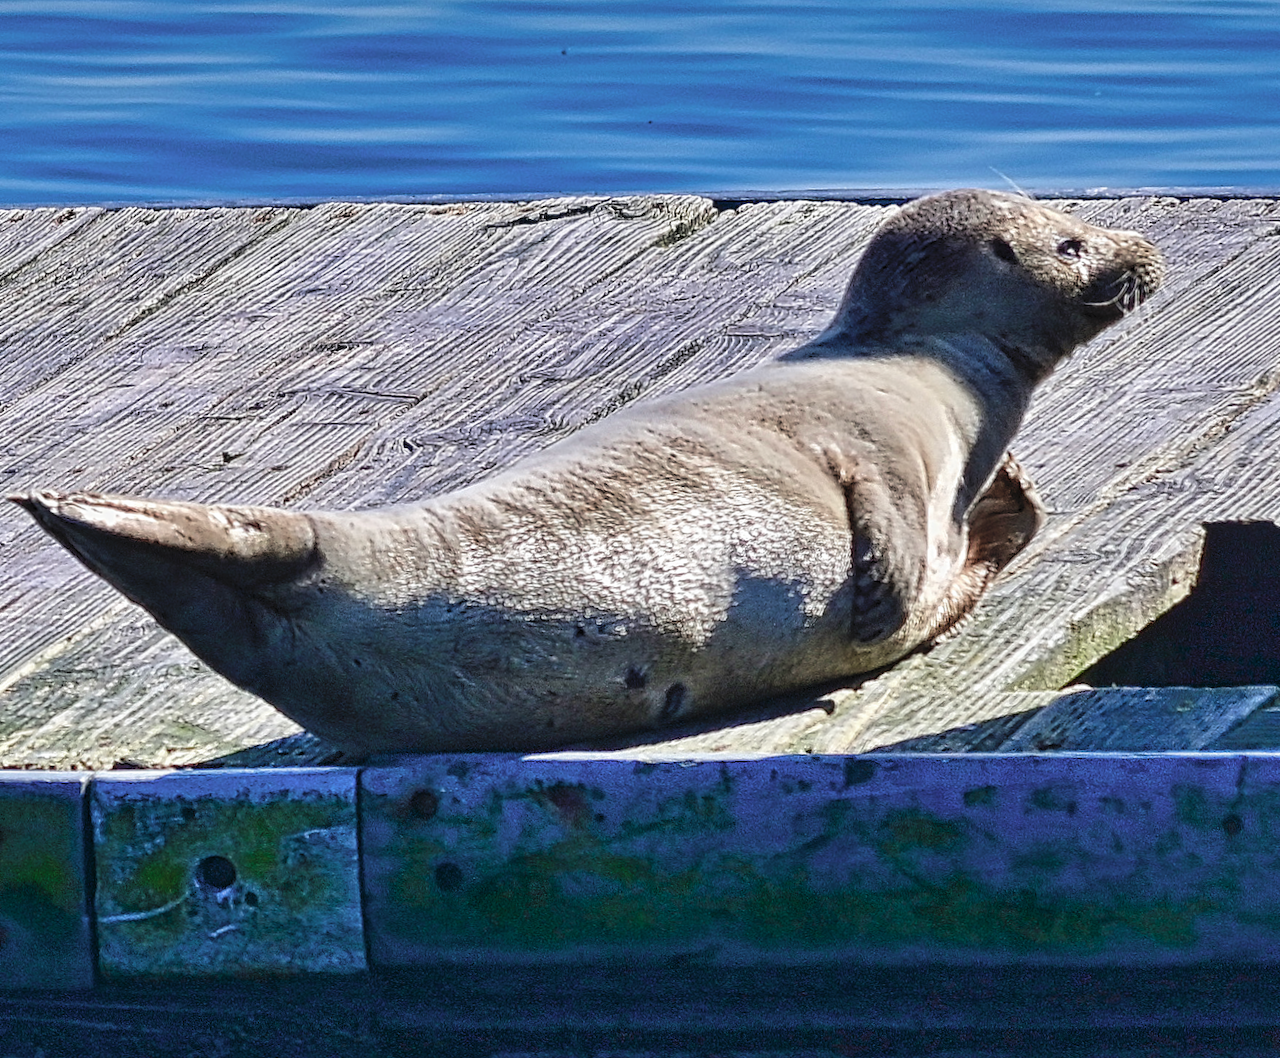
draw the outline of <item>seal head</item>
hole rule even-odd
[[[861,257],[827,338],[839,344],[893,346],[906,338],[928,334],[974,333],[986,336],[1039,382],[1062,357],[1138,306],[1162,284],[1165,264],[1158,250],[1137,232],[1099,228],[1023,197],[988,191],[962,190],[916,200],[885,222]]]

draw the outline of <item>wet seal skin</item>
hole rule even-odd
[[[348,751],[530,750],[669,724],[881,667],[934,640],[970,611],[993,577],[1028,543],[1044,518],[1035,490],[1007,451],[1035,388],[1069,352],[1139,305],[1163,280],[1162,256],[1136,232],[1104,230],[1011,194],[964,189],[919,199],[894,213],[867,246],[831,326],[813,341],[756,370],[626,409],[474,485],[413,505],[363,513],[306,512],[36,490],[11,497],[84,563],[146,609],[218,672]]]

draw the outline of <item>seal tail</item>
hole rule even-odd
[[[7,497],[29,512],[42,527],[90,569],[147,610],[214,667],[242,686],[255,682],[251,671],[235,671],[258,650],[285,632],[288,588],[319,561],[312,521],[304,514],[268,508],[216,506],[87,493],[36,491]]]

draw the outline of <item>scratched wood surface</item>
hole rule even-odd
[[[92,489],[306,507],[369,507],[454,488],[638,399],[721,377],[766,360],[822,328],[863,245],[889,206],[795,200],[727,205],[689,196],[442,205],[327,204],[309,208],[0,210],[0,486]],[[1050,523],[956,636],[861,686],[769,706],[702,728],[646,736],[610,747],[625,754],[851,752],[876,748],[997,748],[1074,678],[1190,592],[1199,576],[1206,521],[1280,520],[1280,203],[1275,200],[1144,197],[1057,203],[1098,223],[1136,228],[1155,239],[1170,260],[1168,285],[1144,310],[1077,354],[1042,390],[1015,448],[1050,507]],[[0,514],[0,766],[45,768],[314,762],[332,759],[331,751],[259,701],[229,686],[51,543],[16,509]],[[1222,718],[1247,699],[1262,715],[1274,700],[1264,692],[1197,698],[1207,720],[1194,729],[1223,738]],[[1137,738],[1152,718],[1109,710]],[[1257,721],[1249,738],[1270,740],[1276,723]]]

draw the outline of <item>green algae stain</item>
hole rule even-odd
[[[992,807],[996,805],[998,789],[995,785],[985,785],[963,791],[963,802],[966,807]]]
[[[688,790],[657,802],[652,818],[646,818],[644,822],[624,821],[619,832],[619,839],[624,840],[657,833],[684,836],[731,831],[735,825],[735,820],[723,802],[723,794],[704,793]]]
[[[78,802],[33,796],[0,799],[0,915],[35,932],[46,944],[71,945],[80,932],[84,918],[83,855],[79,842],[80,812]]]
[[[1027,810],[1058,812],[1064,812],[1070,815],[1075,815],[1078,805],[1073,792],[1068,789],[1064,789],[1053,786],[1035,788],[1027,795],[1026,804]]]
[[[577,857],[565,863],[553,855],[526,857],[472,886],[465,898],[468,909],[480,918],[487,936],[501,935],[519,947],[538,949],[597,942],[604,938],[625,942],[678,939],[701,925],[696,890],[703,877],[694,869],[662,875],[641,857],[610,855],[603,851],[589,858]]]
[[[53,800],[34,798],[0,800],[0,887],[29,887],[43,891],[54,905],[69,909],[77,908],[83,900],[80,869],[81,854],[77,835],[80,827],[79,809]]]
[[[118,804],[101,821],[97,846],[100,912],[106,916],[150,911],[181,898],[193,884],[197,866],[203,858],[215,855],[229,859],[235,867],[238,882],[269,892],[285,913],[297,913],[327,898],[334,881],[299,838],[309,832],[327,830],[348,815],[354,821],[350,804],[337,796],[310,799],[230,800],[219,798],[179,798]],[[182,915],[162,915],[137,922],[138,928],[172,931],[185,929]]]
[[[1051,846],[1037,846],[1025,852],[1014,855],[1011,859],[1011,866],[1019,870],[1027,870],[1047,874],[1058,874],[1066,865],[1066,858],[1059,849]]]
[[[402,909],[392,927],[444,950],[456,947],[550,953],[589,946],[625,952],[656,944],[688,947],[734,940],[763,949],[818,951],[860,946],[879,951],[909,945],[1011,952],[1101,952],[1139,938],[1168,949],[1194,944],[1197,918],[1214,907],[1202,898],[1181,905],[1163,901],[1145,903],[1120,895],[1110,902],[1071,899],[1030,887],[1018,890],[992,888],[971,873],[955,870],[935,879],[863,877],[833,888],[815,886],[805,871],[797,869],[770,874],[749,863],[724,864],[709,860],[684,870],[664,871],[660,864],[642,858],[611,855],[606,849],[562,860],[552,851],[492,867],[454,893],[439,893],[430,908]]]
[[[541,827],[521,824],[518,845],[502,852],[465,830],[449,840],[401,845],[385,928],[442,952],[462,950],[546,955],[591,949],[624,953],[649,947],[715,950],[727,943],[781,951],[964,949],[1010,953],[1099,954],[1142,941],[1167,950],[1196,944],[1198,918],[1219,908],[1203,895],[1181,902],[1148,898],[1145,879],[1120,880],[1106,895],[1072,896],[1046,884],[1072,866],[1072,851],[1045,844],[1014,858],[1008,865],[1025,883],[1010,885],[1008,871],[965,866],[983,847],[969,821],[931,813],[918,806],[885,810],[857,800],[835,799],[816,806],[817,828],[765,856],[729,853],[716,835],[730,833],[735,821],[720,791],[674,794],[638,821],[574,823],[586,795],[581,787],[528,799],[540,806]],[[1072,813],[1077,804],[1071,787],[1045,786],[1027,794],[1026,809]],[[847,847],[862,852],[861,866],[832,870],[832,850]],[[986,806],[1001,795],[994,786],[965,791],[966,804]],[[436,884],[443,861],[458,865],[457,886]]]
[[[274,791],[243,796],[101,795],[91,804],[95,824],[96,896],[100,971],[108,977],[164,973],[242,973],[254,970],[343,972],[364,967],[364,952],[358,889],[355,803],[348,795],[307,791],[299,795]]]
[[[172,902],[176,897],[185,892],[195,866],[195,862],[189,863],[182,858],[159,850],[144,857],[137,865],[128,883],[129,895],[121,898],[133,906],[123,908],[125,913],[136,912]]]
[[[1202,787],[1185,784],[1174,784],[1172,792],[1176,818],[1183,824],[1200,829],[1219,826],[1221,813],[1213,813],[1209,806],[1209,799]]]
[[[1125,923],[1134,933],[1166,947],[1188,947],[1195,943],[1197,936],[1195,920],[1198,916],[1213,911],[1215,906],[1204,900],[1194,900],[1180,906],[1161,901],[1147,906],[1130,908],[1129,920]]]
[[[439,840],[417,837],[406,837],[396,845],[395,869],[387,880],[388,896],[394,905],[417,909],[431,908],[437,898],[429,881],[438,864],[445,858],[446,848]]]
[[[1098,798],[1099,806],[1105,811],[1111,814],[1118,815],[1124,815],[1127,810],[1126,803],[1123,799],[1113,796],[1103,796]]]
[[[879,828],[879,847],[886,855],[899,855],[909,851],[922,849],[937,852],[954,852],[959,850],[966,840],[961,825],[951,820],[942,819],[915,808],[888,812]]]

